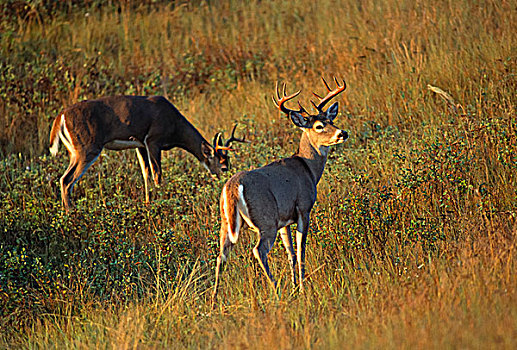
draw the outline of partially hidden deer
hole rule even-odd
[[[311,101],[318,113],[314,115],[310,114],[298,102],[299,110],[288,109],[284,104],[298,95],[300,91],[287,96],[284,83],[282,97],[277,84],[276,91],[278,102],[274,99],[275,105],[290,118],[293,123],[302,130],[298,151],[291,157],[278,160],[265,166],[249,171],[243,171],[236,174],[227,181],[222,190],[220,201],[221,226],[220,233],[220,249],[215,272],[216,279],[212,299],[215,306],[220,279],[221,267],[225,263],[232,248],[237,243],[240,229],[244,223],[258,233],[258,242],[253,249],[253,253],[271,283],[276,287],[276,282],[270,271],[268,263],[268,254],[274,244],[279,231],[289,259],[293,285],[297,285],[296,263],[298,266],[299,286],[302,291],[305,274],[305,250],[311,210],[316,200],[318,182],[322,176],[330,146],[344,142],[348,137],[348,133],[333,124],[338,112],[338,102],[333,103],[327,110],[323,109],[326,104],[346,89],[346,82],[340,83],[334,78],[337,87],[332,90],[323,78],[328,94],[323,98],[315,94],[319,99],[318,105]],[[290,225],[296,224],[296,252],[294,251]]]
[[[211,146],[200,133],[178,110],[175,106],[162,96],[110,96],[97,99],[79,102],[67,108],[54,120],[50,134],[51,154],[56,155],[58,151],[59,141],[63,142],[70,155],[70,164],[60,180],[62,202],[67,213],[72,206],[70,197],[74,186],[99,156],[104,148],[112,150],[121,150],[135,148],[144,179],[145,203],[149,202],[148,178],[150,172],[156,185],[160,186],[162,173],[161,164],[161,152],[178,146],[194,155],[209,171],[212,175],[217,176],[223,171],[227,171],[229,166],[228,150],[233,141],[246,142],[234,137],[235,127],[229,140],[224,145],[221,133],[216,134]]]

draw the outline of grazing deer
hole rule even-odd
[[[83,101],[69,107],[54,120],[50,134],[51,154],[57,155],[60,138],[70,154],[70,164],[60,180],[62,201],[67,213],[71,207],[70,197],[73,187],[99,156],[103,148],[114,150],[121,150],[135,148],[144,178],[145,202],[149,203],[148,176],[150,171],[157,187],[161,182],[161,151],[177,147],[182,148],[194,155],[213,175],[218,176],[221,171],[227,171],[229,166],[228,151],[233,141],[245,142],[245,140],[235,138],[235,125],[230,139],[224,144],[220,133],[216,133],[212,146],[207,142],[196,128],[165,98],[161,96],[146,97],[140,96],[113,96]]]
[[[220,202],[221,220],[220,243],[220,253],[217,259],[216,278],[213,295],[213,306],[216,301],[221,265],[225,263],[231,249],[237,241],[242,222],[259,233],[259,241],[252,251],[270,281],[276,288],[276,283],[269,269],[267,256],[275,241],[279,231],[289,259],[293,284],[297,285],[296,268],[297,261],[300,279],[300,286],[302,290],[305,271],[305,248],[311,210],[316,200],[317,186],[323,172],[330,146],[344,142],[348,137],[347,132],[336,127],[333,122],[338,113],[338,105],[337,101],[324,112],[323,108],[328,102],[346,89],[346,82],[341,84],[334,78],[337,87],[332,91],[324,78],[323,81],[328,91],[327,97],[322,98],[315,94],[320,100],[319,104],[312,103],[319,113],[311,116],[299,103],[300,110],[292,110],[285,107],[285,103],[298,95],[299,91],[287,97],[285,84],[282,97],[277,85],[276,91],[278,102],[273,98],[276,106],[283,112],[289,116],[292,122],[303,130],[299,146],[298,152],[291,157],[279,160],[260,168],[235,174],[223,187]],[[297,223],[296,236],[296,254],[293,248],[290,224]]]

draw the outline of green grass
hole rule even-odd
[[[64,2],[55,7],[40,1],[1,2],[0,37],[0,347],[47,348],[386,348],[515,348],[517,343],[516,213],[517,193],[517,136],[516,101],[517,45],[515,1],[433,1],[319,1],[277,2],[257,1],[191,2],[168,4],[161,1],[133,2]],[[348,90],[338,98],[341,112],[336,123],[352,135],[347,143],[332,148],[312,214],[307,256],[307,290],[302,294],[291,286],[287,258],[280,243],[269,253],[273,273],[279,280],[280,296],[276,297],[250,252],[257,235],[244,231],[223,275],[218,308],[211,312],[210,297],[218,248],[220,190],[231,174],[214,181],[190,154],[177,150],[164,153],[164,186],[152,189],[152,204],[144,205],[143,182],[134,152],[105,151],[74,189],[75,211],[65,215],[59,200],[59,180],[69,159],[62,146],[57,158],[48,156],[48,136],[52,120],[66,106],[83,99],[113,94],[165,94],[209,140],[218,130],[228,133],[236,120],[252,144],[240,144],[232,156],[233,174],[294,153],[301,133],[277,112],[271,101],[276,80],[287,82],[289,91],[303,89],[300,99],[308,108],[311,91],[323,92],[320,76],[346,78]],[[427,85],[437,86],[453,96],[456,111]]]

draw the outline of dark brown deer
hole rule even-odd
[[[270,281],[276,288],[276,283],[269,269],[267,256],[275,241],[279,230],[290,262],[293,284],[297,285],[296,270],[296,261],[298,265],[300,287],[302,290],[305,271],[305,249],[311,211],[316,199],[317,185],[321,177],[326,163],[329,146],[344,142],[348,137],[348,133],[333,125],[338,112],[338,105],[337,101],[324,112],[323,108],[328,102],[346,89],[346,83],[339,84],[335,78],[337,87],[332,91],[327,83],[323,78],[328,93],[324,99],[315,94],[320,100],[317,105],[311,101],[319,114],[311,115],[299,104],[300,110],[293,110],[285,107],[285,103],[298,95],[299,91],[287,97],[284,84],[282,97],[277,87],[278,102],[274,99],[276,106],[290,118],[293,123],[303,131],[300,141],[298,152],[291,157],[279,160],[260,168],[235,174],[223,187],[220,202],[221,219],[220,244],[220,253],[217,259],[216,278],[213,295],[213,306],[216,301],[221,266],[225,262],[232,247],[237,241],[240,228],[244,222],[259,234],[259,241],[252,251]],[[296,253],[293,247],[290,225],[296,223]]]
[[[50,135],[51,153],[56,156],[60,139],[68,150],[70,157],[69,166],[60,180],[62,202],[67,212],[71,207],[70,197],[74,186],[99,156],[103,148],[113,150],[136,149],[144,180],[145,202],[149,202],[148,178],[150,171],[157,187],[161,182],[161,151],[179,147],[191,153],[215,176],[219,176],[221,171],[227,171],[229,166],[228,150],[233,141],[245,142],[234,137],[235,126],[231,138],[224,144],[220,133],[216,134],[212,146],[207,142],[196,128],[163,96],[146,97],[140,96],[112,96],[93,100],[82,101],[67,108],[54,120]]]

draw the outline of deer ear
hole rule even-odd
[[[203,142],[201,146],[203,155],[208,159],[210,159],[214,157],[215,156],[215,152],[214,148],[209,145],[208,144]]]
[[[337,117],[338,111],[338,102],[336,102],[333,104],[327,109],[326,114],[327,118],[332,121]]]
[[[295,125],[302,128],[309,128],[311,123],[310,122],[309,118],[304,117],[303,115],[297,112],[293,111],[292,110],[289,114],[290,118]]]

